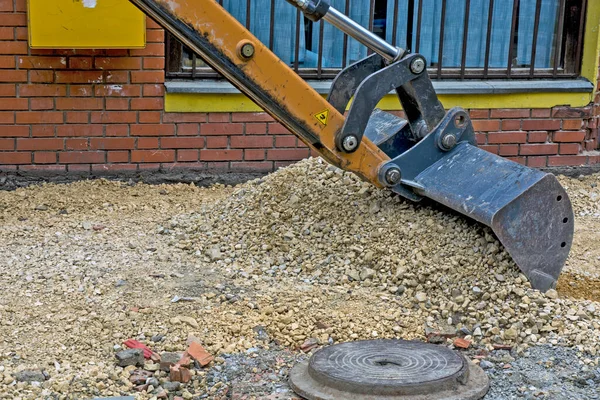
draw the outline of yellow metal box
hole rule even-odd
[[[146,45],[145,15],[127,0],[28,0],[29,31],[29,45],[33,48],[94,48],[98,49],[107,48],[140,48]]]

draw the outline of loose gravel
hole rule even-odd
[[[310,159],[239,186],[202,188],[181,184],[156,186],[100,180],[61,185],[34,186],[0,194],[0,272],[0,387],[0,399],[81,398],[135,394],[141,399],[153,398],[169,385],[166,372],[155,373],[159,386],[138,394],[129,379],[131,368],[117,367],[115,355],[125,339],[136,338],[157,351],[185,351],[187,337],[196,336],[216,359],[208,368],[192,370],[192,382],[168,393],[186,398],[231,398],[230,385],[217,374],[235,354],[260,354],[281,348],[293,351],[354,339],[397,337],[422,340],[439,336],[451,346],[456,335],[471,341],[471,354],[477,363],[492,357],[498,347],[511,346],[515,358],[537,350],[537,345],[552,346],[552,352],[567,345],[581,367],[593,371],[598,367],[600,344],[600,305],[597,301],[600,250],[593,247],[600,237],[600,216],[596,188],[600,176],[560,179],[572,198],[577,218],[574,247],[557,291],[543,293],[533,290],[495,237],[486,228],[430,203],[416,205],[361,182],[353,175],[329,166],[319,159]],[[35,380],[16,379],[30,371],[41,373]]]

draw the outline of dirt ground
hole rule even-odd
[[[185,350],[188,336],[196,336],[216,359],[209,369],[192,369],[192,380],[187,386],[163,392],[170,398],[281,398],[277,393],[288,393],[286,386],[272,383],[285,380],[276,374],[303,354],[298,347],[315,338],[319,344],[362,338],[401,336],[405,339],[425,339],[424,322],[395,295],[374,285],[323,284],[294,276],[271,275],[268,270],[259,277],[241,275],[227,255],[195,252],[193,243],[170,222],[176,216],[202,212],[217,201],[239,195],[236,188],[216,185],[206,189],[184,184],[152,185],[96,180],[63,185],[49,184],[0,193],[0,399],[81,399],[125,395],[154,400],[162,393],[156,389],[137,392],[129,379],[131,370],[116,366],[115,353],[123,349],[122,341],[132,337],[150,345],[156,352]],[[559,297],[600,301],[600,212],[594,189],[599,175],[579,179],[561,178],[577,209],[574,243],[570,259],[558,286]],[[259,359],[248,367],[272,392],[255,395],[235,389],[220,372],[232,354],[245,354],[248,359]],[[44,382],[21,382],[15,375],[24,371],[45,371]],[[577,353],[586,365],[597,366],[598,360],[581,348]],[[277,348],[277,353],[260,365],[260,354]],[[161,386],[165,386],[166,374],[157,373]],[[594,303],[580,303],[590,310]],[[173,301],[176,296],[185,300]]]

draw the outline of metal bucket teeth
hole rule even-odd
[[[555,286],[571,248],[574,226],[574,216],[568,195],[553,175],[529,168],[487,152],[467,143],[461,143],[439,160],[415,177],[414,181],[420,188],[414,190],[421,195],[430,198],[491,227],[494,232],[523,273],[527,276],[534,288],[544,291]]]

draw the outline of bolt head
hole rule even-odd
[[[452,135],[453,134],[448,134],[442,138],[442,143],[443,147],[447,149],[451,149],[456,145],[457,141],[456,136]]]
[[[393,168],[390,168],[386,171],[385,176],[386,182],[390,185],[395,185],[400,182],[401,178],[401,170],[395,167],[391,167]]]
[[[251,58],[254,54],[255,50],[254,46],[250,43],[245,43],[241,48],[241,55],[245,58]]]
[[[410,67],[411,71],[415,74],[419,74],[423,72],[424,71],[426,66],[425,61],[424,59],[419,57],[420,58],[415,58],[411,63]]]
[[[342,146],[345,151],[349,152],[353,151],[357,148],[358,144],[358,140],[356,136],[352,135],[348,135],[343,139]]]

